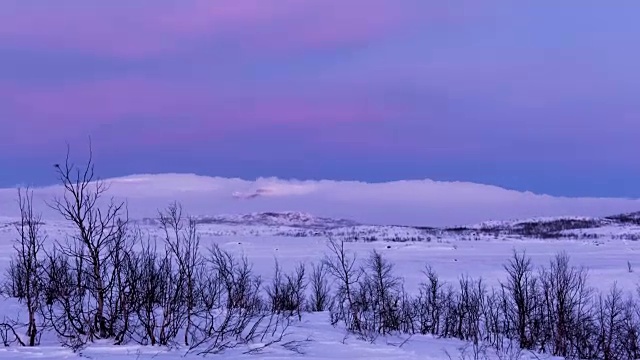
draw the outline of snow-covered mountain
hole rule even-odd
[[[614,239],[618,238],[635,240],[640,239],[640,213],[635,212],[602,217],[582,217],[578,216],[533,218],[524,220],[504,221],[488,221],[466,227],[449,228],[447,231],[462,234],[477,234],[499,236],[518,236],[522,237],[554,239],[561,238],[599,238],[604,236]]]
[[[217,236],[233,236],[238,235],[304,237],[332,236],[353,241],[429,241],[442,238],[467,240],[499,237],[552,239],[569,238],[586,238],[591,239],[604,237],[636,240],[640,238],[640,214],[632,213],[601,217],[583,217],[575,216],[534,218],[501,222],[491,221],[469,226],[453,227],[433,227],[363,224],[352,220],[317,217],[309,213],[289,212],[267,212],[236,215],[202,216],[197,218],[200,228],[206,233]],[[151,225],[157,223],[152,219],[145,219],[144,223]]]
[[[283,226],[304,228],[317,229],[327,229],[360,225],[355,221],[344,219],[337,219],[326,217],[317,217],[309,213],[290,211],[284,212],[268,212],[233,215],[203,216],[197,218],[198,222],[202,224],[219,224],[240,225]]]
[[[294,237],[333,237],[345,239],[352,241],[422,241],[429,240],[433,232],[426,229],[408,226],[378,225],[369,225],[346,219],[337,219],[325,217],[319,217],[308,213],[287,211],[283,212],[270,212],[228,215],[204,216],[194,217],[202,234],[210,236],[271,236]],[[145,226],[157,228],[161,225],[157,218],[144,218],[136,221]]]

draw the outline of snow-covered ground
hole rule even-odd
[[[462,232],[394,226],[362,225],[344,220],[314,218],[311,214],[289,213],[252,214],[241,216],[219,216],[200,218],[201,246],[206,247],[215,243],[231,253],[246,256],[253,265],[254,271],[269,281],[276,258],[285,271],[300,263],[308,265],[320,261],[327,248],[327,236],[348,239],[347,249],[356,253],[361,260],[374,248],[394,263],[398,275],[403,276],[407,292],[416,292],[419,284],[426,279],[421,272],[428,264],[440,274],[443,280],[454,282],[462,275],[481,277],[490,285],[495,285],[505,277],[503,266],[514,250],[526,251],[536,265],[544,265],[556,254],[563,251],[569,254],[573,264],[590,268],[589,284],[605,291],[615,282],[627,291],[633,291],[640,280],[640,273],[628,271],[628,263],[640,269],[640,242],[620,238],[621,234],[640,234],[640,227],[621,224],[608,225],[592,229],[562,230],[563,234],[597,233],[597,238],[568,238],[546,239],[518,236],[474,233],[476,226]],[[257,353],[261,359],[330,359],[339,358],[362,359],[448,359],[447,352],[456,360],[465,344],[461,341],[424,336],[381,338],[372,343],[349,336],[341,328],[330,326],[327,313],[305,314],[302,321],[293,323],[282,342]],[[182,351],[136,346],[109,346],[105,344],[94,344],[80,354],[91,359],[173,359],[184,355]],[[55,359],[74,358],[79,355],[53,344],[31,349],[13,347],[0,349],[0,358],[26,358]],[[15,231],[11,223],[15,218],[0,218],[0,267],[5,268],[10,259]],[[72,230],[69,225],[59,221],[45,219],[44,229],[50,238],[62,238]],[[256,358],[256,353],[245,353],[250,349],[241,347],[214,356],[221,358]],[[158,224],[149,219],[137,221],[142,230],[153,236],[160,236]],[[0,309],[7,316],[17,316],[21,308],[12,300],[5,300]],[[525,353],[521,359],[536,358]],[[504,228],[515,224],[498,223]],[[537,219],[543,222],[557,219]]]
[[[362,260],[374,249],[394,264],[396,274],[403,278],[405,291],[415,296],[421,283],[427,280],[422,272],[428,264],[443,280],[454,284],[462,276],[481,278],[489,286],[496,285],[506,277],[503,267],[514,251],[525,251],[536,266],[545,266],[558,252],[568,253],[573,265],[589,267],[589,285],[606,292],[614,282],[625,291],[633,292],[640,281],[640,272],[630,270],[640,269],[640,213],[600,217],[640,209],[640,201],[621,199],[573,199],[519,192],[476,184],[435,182],[428,180],[370,184],[357,182],[284,180],[271,178],[252,181],[203,177],[185,174],[139,175],[110,180],[110,196],[128,201],[129,213],[142,231],[152,237],[162,237],[157,219],[157,210],[176,200],[183,204],[186,211],[196,216],[202,247],[217,245],[232,254],[245,256],[266,283],[271,279],[276,259],[285,273],[301,263],[307,266],[320,262],[327,250],[328,238],[347,241],[346,248]],[[228,349],[215,358],[313,359],[472,359],[474,350],[462,341],[421,336],[381,337],[372,342],[349,336],[343,328],[330,326],[329,313],[304,314],[301,321],[293,322],[281,341],[258,352],[259,344]],[[176,359],[185,357],[184,350],[130,345],[113,347],[106,343],[93,343],[79,354],[60,347],[55,338],[43,338],[42,345],[36,348],[7,347],[0,350],[0,359],[33,358],[53,360],[82,357],[94,359]],[[13,224],[16,220],[15,189],[0,189],[0,269],[5,269],[11,260],[16,233]],[[33,189],[35,206],[44,216],[44,230],[50,240],[64,238],[74,229],[59,219],[43,202],[62,192],[59,186]],[[0,319],[24,318],[24,309],[13,299],[3,299],[0,305]],[[521,357],[498,355],[487,349],[487,359],[551,359],[545,356],[523,353]]]
[[[231,349],[221,354],[211,355],[204,358],[221,359],[257,359],[280,360],[304,359],[315,360],[343,359],[404,360],[448,360],[469,359],[473,359],[474,348],[460,341],[449,339],[436,339],[430,336],[392,337],[380,340],[373,343],[357,339],[331,326],[325,314],[306,314],[302,321],[290,327],[281,345],[269,347],[259,352],[250,352],[250,348],[241,348]],[[183,351],[137,346],[113,346],[96,344],[77,354],[73,354],[70,350],[54,347],[42,346],[34,349],[22,348],[0,348],[0,359],[42,359],[53,360],[68,359],[111,359],[115,360],[144,359],[170,360],[185,359],[203,359],[202,355],[185,355]],[[552,360],[559,358],[526,353],[522,353],[518,360],[535,360],[539,359]],[[488,359],[499,359],[498,355],[488,349],[479,349],[486,353]]]

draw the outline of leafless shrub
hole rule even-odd
[[[312,267],[312,272],[310,278],[311,293],[308,304],[311,312],[321,312],[327,310],[331,300],[330,293],[331,290],[327,278],[327,270],[326,266],[322,261]]]
[[[172,309],[180,301],[175,298],[181,293],[170,283],[174,276],[166,254],[158,253],[156,240],[141,236],[138,241],[141,249],[131,254],[128,262],[127,281],[133,284],[129,297],[130,301],[129,306],[133,314],[130,326],[129,336],[133,341],[145,345],[168,345],[177,332],[173,322],[165,320],[165,307],[168,308],[167,313],[172,313]]]
[[[43,320],[39,315],[44,284],[43,257],[43,244],[46,238],[41,229],[41,215],[35,213],[33,206],[33,191],[18,189],[18,204],[21,216],[15,227],[18,237],[13,246],[15,253],[10,263],[8,271],[8,279],[4,287],[4,292],[11,296],[16,298],[25,305],[28,317],[26,325],[27,346],[34,346],[39,343],[41,327],[44,327]],[[10,325],[6,324],[7,330]],[[11,328],[18,325],[14,324]]]
[[[629,296],[625,302],[621,329],[619,334],[624,353],[620,358],[627,359],[636,359],[640,358],[640,315],[639,317],[640,310],[637,303],[632,296]]]
[[[439,333],[440,327],[440,322],[442,314],[443,298],[444,298],[443,289],[444,284],[439,278],[437,274],[430,266],[426,266],[424,273],[427,281],[421,283],[419,296],[416,300],[417,313],[419,324],[420,334],[430,334],[435,335]]]
[[[445,350],[445,354],[449,360],[490,360],[487,353],[488,347],[486,344],[476,343],[466,343],[466,344],[458,348],[458,355],[455,357]]]
[[[243,256],[238,259],[228,252],[223,250],[215,243],[209,250],[208,256],[204,259],[211,272],[219,277],[223,290],[223,297],[226,308],[231,309],[241,308],[256,312],[261,310],[264,304],[259,295],[262,282],[261,277],[253,275],[251,266],[247,258]]]
[[[544,299],[543,307],[546,314],[544,320],[546,324],[546,339],[543,343],[545,349],[555,356],[574,356],[581,348],[573,345],[585,339],[589,331],[586,327],[590,326],[590,317],[589,313],[593,291],[587,287],[587,269],[570,266],[569,258],[566,253],[560,253],[551,261],[548,269],[543,269],[540,274],[541,288],[541,293]]]
[[[114,267],[116,249],[126,227],[127,221],[124,203],[111,200],[104,203],[104,199],[109,185],[96,177],[90,149],[88,163],[82,167],[77,166],[70,162],[69,151],[63,165],[55,165],[58,177],[64,188],[63,197],[56,197],[50,205],[55,210],[75,227],[75,233],[64,241],[58,241],[55,246],[63,255],[73,260],[72,270],[75,274],[78,290],[71,299],[55,299],[59,302],[72,304],[59,307],[64,313],[54,315],[58,323],[56,327],[61,338],[84,342],[113,337],[117,335],[108,326],[115,321],[108,316],[118,316],[107,309],[108,303],[116,304],[120,295],[115,287],[118,268]],[[108,299],[112,295],[117,299]]]
[[[329,274],[333,277],[337,284],[337,288],[334,297],[334,302],[331,311],[331,323],[335,325],[341,321],[345,324],[348,330],[358,333],[362,330],[362,325],[359,316],[359,304],[356,304],[353,299],[355,295],[356,286],[359,282],[362,275],[361,269],[356,266],[356,259],[355,255],[350,255],[346,250],[344,246],[344,241],[340,241],[330,238],[328,242],[329,255],[325,255],[323,262],[326,267]]]
[[[293,340],[282,344],[282,347],[290,351],[300,355],[305,355],[306,353],[303,349],[312,341],[309,337],[304,340]]]
[[[481,316],[485,298],[486,288],[481,280],[474,280],[464,276],[459,279],[459,291],[456,303],[455,313],[457,318],[454,332],[454,336],[463,340],[471,341],[475,344],[480,343]]]
[[[284,302],[282,308],[282,310],[289,312],[289,316],[296,314],[299,320],[301,320],[301,312],[305,305],[305,294],[307,285],[305,265],[301,263],[296,268],[294,272],[286,275],[286,281]]]
[[[203,272],[198,272],[199,288],[196,309],[192,328],[189,332],[190,339],[190,351],[202,354],[216,353],[241,344],[247,344],[258,338],[265,338],[270,332],[274,337],[278,330],[283,331],[288,325],[288,317],[278,315],[264,309],[263,301],[260,297],[261,279],[253,274],[250,266],[245,257],[240,260],[213,244],[204,260]]]
[[[519,344],[513,341],[508,341],[506,345],[500,348],[495,350],[495,354],[498,360],[521,360],[525,357],[523,349],[519,345]]]
[[[402,306],[401,302],[403,299],[402,295],[401,279],[393,274],[393,265],[384,259],[381,254],[374,250],[370,255],[361,271],[363,275],[362,279],[358,284],[356,295],[354,301],[359,311],[357,316],[361,321],[361,333],[366,336],[373,337],[380,335],[387,335],[391,333],[400,331],[401,325],[403,318],[401,314]]]
[[[283,274],[280,265],[276,259],[275,265],[275,269],[273,278],[270,284],[266,287],[266,291],[270,305],[270,310],[276,314],[287,314],[290,316],[295,314],[301,319],[301,313],[304,306],[304,294],[307,285],[305,277],[305,268],[303,263],[299,265],[292,274]]]
[[[505,345],[505,341],[509,345],[513,345],[513,341],[507,340],[506,341],[508,330],[511,327],[507,321],[504,313],[505,303],[503,295],[504,293],[493,288],[487,293],[485,300],[483,311],[484,327],[484,334],[483,338],[485,342],[491,345],[499,351],[503,349]]]
[[[623,335],[624,334],[626,302],[621,291],[615,283],[609,292],[605,297],[601,294],[598,296],[595,315],[598,326],[597,335],[592,341],[595,349],[595,354],[588,354],[604,360],[622,359],[624,355],[625,347]]]
[[[193,317],[196,305],[196,270],[203,260],[199,252],[200,238],[197,232],[195,219],[183,216],[183,210],[181,204],[173,203],[163,212],[159,212],[160,223],[164,233],[165,253],[167,257],[165,261],[165,266],[176,270],[170,275],[174,288],[172,293],[170,306],[164,308],[164,329],[173,328],[173,334],[184,325],[186,326],[184,337],[184,345],[189,346],[188,335],[193,324]],[[161,335],[165,334],[161,328]]]
[[[526,349],[532,349],[536,341],[534,327],[535,327],[534,310],[537,305],[537,283],[530,257],[529,259],[525,253],[514,252],[512,257],[504,267],[507,274],[507,280],[501,284],[503,303],[503,309],[509,325],[513,324],[513,326],[506,329],[510,338],[518,338],[519,348]]]
[[[22,346],[27,346],[22,340],[16,331],[15,326],[11,322],[7,322],[5,318],[6,321],[0,322],[0,340],[5,347],[11,346],[12,344],[16,343]]]

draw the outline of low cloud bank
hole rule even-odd
[[[640,211],[640,200],[616,198],[566,198],[509,190],[494,186],[460,182],[441,182],[429,180],[413,180],[378,183],[322,180],[318,181],[285,180],[274,178],[261,178],[254,180],[198,176],[190,174],[161,174],[157,175],[135,175],[107,180],[111,183],[109,194],[118,199],[127,199],[131,217],[143,217],[154,216],[159,208],[163,208],[171,201],[180,201],[189,213],[196,215],[210,215],[267,211],[301,211],[320,216],[346,218],[367,223],[382,224],[446,226],[470,224],[490,220],[505,220],[544,216],[602,216],[625,212]],[[56,216],[45,202],[62,193],[60,185],[33,189],[36,205],[46,218]],[[16,189],[0,189],[0,216],[16,216]]]

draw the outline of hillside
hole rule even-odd
[[[446,238],[450,240],[476,240],[502,238],[566,239],[597,239],[605,237],[613,239],[636,240],[640,239],[640,227],[638,213],[621,214],[603,217],[550,217],[508,221],[491,221],[467,226],[451,227],[407,226],[366,224],[347,219],[337,219],[326,217],[318,217],[308,213],[287,211],[283,212],[259,212],[247,214],[233,214],[195,217],[202,235],[218,237],[252,236],[256,237],[269,236],[302,238],[311,237],[330,237],[354,241],[370,242],[375,241],[410,242],[432,241]],[[146,229],[157,229],[160,225],[157,218],[146,217],[132,220]],[[62,231],[69,225],[53,220],[47,220],[47,228],[54,233]],[[5,217],[0,219],[0,232],[12,232],[14,219]]]

